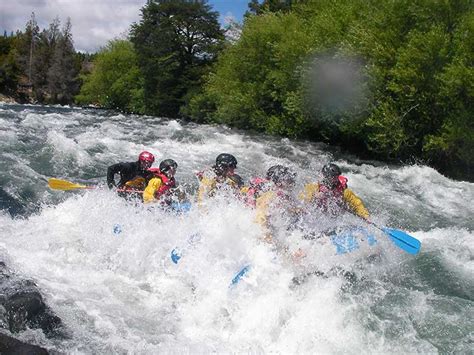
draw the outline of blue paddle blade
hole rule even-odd
[[[404,232],[399,230],[387,228],[383,227],[382,230],[388,235],[389,235],[394,244],[403,250],[411,254],[418,254],[420,250],[421,246],[420,241]]]
[[[185,254],[197,243],[201,240],[201,236],[199,232],[195,233],[194,233],[188,238],[187,243],[184,247],[175,247],[171,252],[171,259],[173,263],[178,264],[178,261],[182,258],[183,254]]]
[[[181,254],[177,248],[176,248],[171,251],[171,259],[173,263],[177,264],[178,262],[181,258]]]
[[[371,246],[375,245],[377,242],[376,237],[370,234],[366,236],[367,238],[368,245]]]
[[[347,233],[338,234],[334,236],[331,238],[332,242],[336,247],[336,254],[338,255],[348,253],[353,251],[359,248],[359,244],[356,238],[351,233],[345,232]]]
[[[171,205],[172,210],[176,212],[182,212],[180,213],[189,212],[191,208],[191,203],[189,202],[172,202]]]
[[[231,283],[230,287],[237,284],[242,278],[250,269],[250,265],[246,265],[248,266],[243,267],[234,277],[231,282]]]

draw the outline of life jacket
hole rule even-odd
[[[270,181],[266,179],[258,177],[254,177],[256,178],[251,179],[249,185],[249,186],[245,194],[245,203],[251,207],[255,207],[256,205],[256,199],[263,193],[267,191],[269,191],[269,185]]]
[[[345,208],[344,193],[347,187],[347,183],[348,179],[341,175],[338,178],[338,183],[336,187],[332,189],[320,183],[319,186],[319,195],[317,199],[317,206],[326,212],[330,212],[334,214],[338,214],[340,209]]]
[[[200,183],[204,185],[208,188],[207,196],[214,196],[217,190],[224,188],[231,188],[237,191],[243,186],[243,181],[241,177],[237,174],[230,176],[220,176],[216,174],[214,170],[206,170],[195,173]]]
[[[159,177],[162,183],[161,186],[155,191],[154,196],[157,200],[158,199],[172,188],[174,187],[176,183],[174,177],[170,178],[168,178],[165,174],[161,172],[159,168],[151,168],[147,170],[152,173],[154,177]]]

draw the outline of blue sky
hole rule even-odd
[[[147,0],[0,0],[0,36],[5,30],[9,33],[18,29],[23,30],[32,13],[35,12],[36,19],[41,29],[46,28],[57,15],[63,24],[67,17],[71,18],[73,36],[75,48],[80,51],[95,52],[107,43],[111,39],[123,37],[127,34],[130,25],[140,20],[140,8],[145,4]],[[241,22],[248,5],[249,0],[208,0],[209,4],[220,13],[219,21],[223,25],[226,17],[232,17]]]
[[[215,10],[219,12],[221,18],[229,14],[233,16],[237,21],[241,22],[244,14],[248,7],[248,2],[251,0],[210,0],[208,4],[211,4]],[[222,24],[222,19],[221,22]]]

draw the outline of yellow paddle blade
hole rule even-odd
[[[80,189],[87,189],[94,188],[89,186],[78,184],[73,183],[68,181],[54,178],[50,178],[48,181],[48,185],[51,189],[67,191],[69,190]]]

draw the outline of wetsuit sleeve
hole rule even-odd
[[[361,199],[357,196],[348,188],[344,189],[344,193],[343,197],[349,208],[353,213],[365,219],[368,219],[369,215],[368,211],[364,205]]]
[[[114,179],[115,174],[119,173],[123,168],[122,163],[116,163],[118,164],[114,164],[108,167],[107,172],[107,184],[109,188],[110,189],[115,186],[116,186]]]
[[[149,203],[154,201],[155,199],[155,193],[160,187],[162,183],[161,179],[157,177],[153,177],[149,182],[143,193],[143,199],[144,203]]]
[[[319,184],[317,183],[310,183],[305,185],[304,189],[299,195],[299,199],[307,203],[311,202],[316,196],[316,195],[319,191]]]

